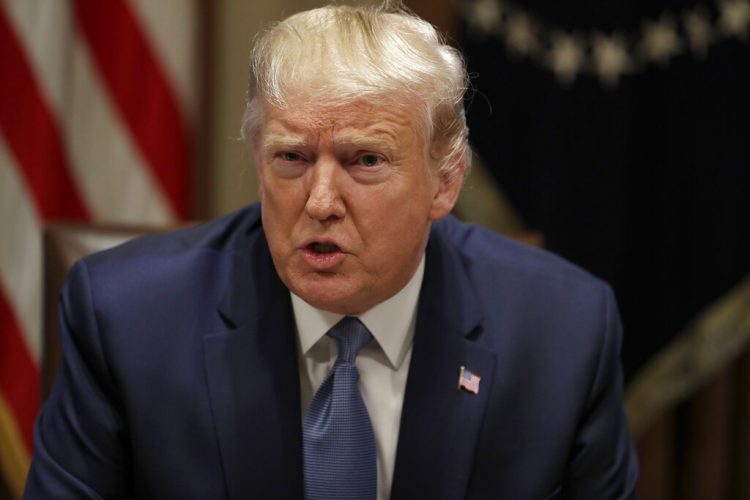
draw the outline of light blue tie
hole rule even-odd
[[[338,342],[339,352],[333,368],[314,395],[303,424],[303,441],[305,498],[309,500],[368,500],[376,498],[377,486],[376,453],[374,436],[368,413],[358,388],[359,373],[355,365],[355,360],[359,351],[372,340],[372,336],[365,326],[355,317],[345,317],[327,333]]]

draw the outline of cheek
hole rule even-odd
[[[369,210],[366,210],[367,217],[384,232],[395,231],[403,231],[412,225],[414,231],[427,220],[432,198],[431,189],[426,179],[406,176],[401,176],[393,182],[379,186],[378,192],[365,193],[360,199],[367,200]],[[400,234],[402,238],[409,236],[409,232]]]
[[[258,199],[262,202],[264,201],[266,189],[265,188],[265,183],[261,176],[260,172],[257,173],[258,184],[257,189]]]
[[[300,182],[284,182],[277,180],[267,180],[259,185],[262,195],[260,199],[264,230],[269,240],[276,248],[285,252],[289,248],[305,217],[306,196],[303,188],[299,186]]]
[[[403,195],[393,196],[393,191],[382,197],[372,197],[373,203],[360,212],[361,216],[359,220],[363,238],[371,249],[384,258],[414,251],[414,245],[418,245],[429,226],[429,203],[425,201],[423,193],[418,190],[411,190]]]
[[[266,197],[270,191],[268,186],[269,180],[267,174],[267,169],[260,164],[256,169],[256,176],[258,184],[258,190],[259,199],[262,203]]]
[[[298,179],[293,181],[277,178],[272,175],[267,175],[259,179],[260,202],[279,214],[286,212],[292,212],[299,209],[300,205],[304,206],[306,196],[304,192],[304,187]]]

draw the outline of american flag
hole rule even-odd
[[[42,314],[42,228],[46,221],[60,219],[161,225],[185,217],[188,205],[187,192],[193,117],[197,102],[196,53],[199,2],[193,0],[0,0],[0,449],[0,470],[13,495],[20,497],[30,458],[33,422],[39,406],[39,372]]]
[[[458,387],[459,391],[462,388],[469,392],[474,394],[478,394],[479,390],[479,383],[482,378],[467,369],[462,365],[460,368]]]

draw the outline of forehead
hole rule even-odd
[[[303,138],[307,140],[319,139],[323,134],[340,141],[369,138],[398,144],[402,144],[423,141],[421,117],[415,106],[396,106],[385,103],[362,101],[338,105],[322,104],[312,104],[308,102],[291,102],[283,108],[268,105],[264,107],[260,138],[264,142],[275,137],[292,137]]]

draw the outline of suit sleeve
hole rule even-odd
[[[33,457],[24,495],[25,499],[63,499],[126,498],[130,496],[130,465],[123,414],[115,396],[117,391],[106,359],[87,268],[83,261],[79,261],[72,270],[62,291],[59,306],[60,335],[64,354],[49,398],[42,408],[35,427]]]
[[[606,286],[604,304],[604,330],[597,369],[588,395],[586,408],[578,430],[563,490],[565,498],[578,499],[634,499],[638,474],[638,464],[623,406],[623,383],[620,356],[622,328],[614,296]]]

